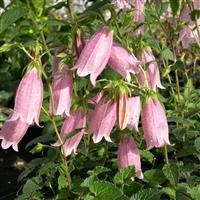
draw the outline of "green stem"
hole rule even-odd
[[[167,145],[165,145],[164,148],[164,152],[165,160],[166,164],[169,164],[168,152]]]

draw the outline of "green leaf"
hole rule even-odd
[[[41,189],[41,184],[40,186],[41,182],[41,181],[39,177],[33,177],[33,178],[28,180],[25,184],[23,188],[23,193],[29,193],[29,194],[40,189]]]
[[[197,187],[192,188],[191,195],[194,200],[199,200],[200,194],[200,185],[195,186]]]
[[[164,187],[162,191],[167,194],[170,198],[170,199],[175,200],[176,200],[176,192],[173,188],[167,187],[165,187],[165,189]]]
[[[197,151],[200,153],[200,137],[199,137],[195,139],[194,145]]]
[[[88,174],[94,176],[96,176],[100,174],[105,172],[109,172],[111,170],[109,168],[102,166],[96,166],[95,169],[88,171]]]
[[[140,154],[142,158],[147,160],[148,162],[152,163],[154,159],[154,155],[149,151],[145,150],[140,150]]]
[[[114,177],[114,183],[116,184],[123,185],[129,182],[130,182],[132,176],[133,178],[134,176],[134,168],[132,166],[128,166],[130,167],[124,168],[118,171]]]
[[[67,188],[67,184],[66,177],[62,175],[61,174],[58,178],[58,189],[61,190],[63,188]]]
[[[190,14],[192,20],[195,21],[195,20],[200,18],[200,10],[193,10]]]
[[[4,8],[4,0],[0,0],[0,7],[3,8]]]
[[[143,189],[136,193],[131,196],[130,200],[159,200],[162,193],[162,192],[155,189],[154,189],[148,188],[150,189]]]
[[[162,170],[163,170],[163,172],[165,176],[169,181],[172,185],[176,186],[178,184],[179,178],[179,167],[177,165],[173,164],[165,164]]]
[[[1,18],[0,19],[0,33],[1,33],[7,29],[11,25],[19,19],[24,16],[26,12],[25,11],[24,9],[20,8],[13,8],[9,10],[8,10],[2,14]]]
[[[97,177],[93,176],[89,176],[91,177],[87,177],[81,184],[81,187],[88,187],[93,184],[94,181],[97,181]]]
[[[158,185],[163,183],[166,179],[162,171],[163,170],[157,169],[150,169],[152,170],[148,170],[144,172],[145,181],[146,179],[150,184],[154,185]]]
[[[186,84],[184,90],[184,95],[185,97],[189,97],[194,90],[194,87],[191,79],[189,79]]]
[[[94,194],[96,198],[94,199],[103,200],[107,199],[118,200],[128,200],[128,198],[124,196],[120,190],[111,183],[110,182],[102,181],[97,181],[95,182],[89,186],[89,188],[90,192]]]
[[[177,13],[179,9],[180,5],[180,0],[170,0],[169,3],[170,1],[170,5],[172,12],[172,13],[174,17]]]
[[[172,52],[169,48],[165,48],[162,52],[162,55],[167,62],[169,60],[174,61],[174,56]]]

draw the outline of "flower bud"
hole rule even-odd
[[[118,125],[121,130],[125,129],[127,125],[128,121],[129,111],[128,99],[126,93],[124,92],[120,92],[120,93],[118,101]]]

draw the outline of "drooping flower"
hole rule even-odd
[[[110,57],[108,63],[108,64],[111,68],[122,76],[129,82],[131,81],[131,78],[130,73],[131,73],[135,74],[139,72],[137,65],[140,63],[134,55],[129,53],[128,51],[119,45],[117,44],[113,44],[111,51]]]
[[[144,51],[140,54],[138,56],[140,59],[143,65],[147,65],[146,76],[148,83],[148,87],[152,89],[152,90],[156,90],[156,87],[158,87],[162,89],[164,89],[164,88],[161,83],[160,78],[160,74],[158,65],[155,58],[151,52],[146,50],[142,50]],[[140,85],[143,85],[144,81],[144,76],[143,72],[139,71],[141,72],[137,74],[138,81]]]
[[[131,0],[112,0],[112,4],[116,6],[117,8],[125,10],[130,10],[131,8]]]
[[[75,33],[75,43],[76,55],[78,59],[85,45],[85,41],[83,37],[81,36],[83,35],[81,35],[77,33],[76,35]]]
[[[136,22],[144,22],[144,7],[145,9],[144,4],[144,0],[135,0],[135,5],[134,3],[135,9],[133,13],[133,20]]]
[[[70,71],[67,67],[68,66],[63,65],[58,72],[58,74],[54,76],[53,82],[52,85],[53,97],[50,97],[50,105],[49,112],[54,115],[64,115],[64,114],[68,116],[70,115],[70,111],[72,96],[73,88],[73,84],[72,75]],[[53,104],[53,108],[52,110],[52,105]],[[52,99],[53,99],[53,103],[52,103]]]
[[[77,67],[77,72],[78,76],[82,77],[86,76],[90,74],[90,80],[94,87],[96,83],[96,79],[100,74],[106,66],[107,63],[110,56],[112,44],[113,36],[113,32],[108,30],[105,26],[101,30],[94,34],[91,38],[86,44],[81,53],[79,58],[76,63],[74,68],[76,69]]]
[[[143,179],[143,174],[141,168],[141,164],[139,151],[133,139],[134,138],[129,137],[128,135],[124,135],[121,139],[118,148],[118,168],[120,169],[125,168],[129,166],[134,166],[135,168],[136,175],[139,179]]]
[[[128,123],[129,111],[128,98],[126,93],[124,92],[120,92],[118,102],[118,108],[117,106],[118,110],[117,109],[118,117],[118,125],[121,130],[125,129]]]
[[[64,146],[64,152],[63,152],[66,157],[70,155],[72,152],[75,153],[76,153],[78,146],[83,136],[85,130],[86,124],[86,117],[83,112],[82,108],[78,108],[76,111],[72,112],[70,116],[66,118],[63,125],[61,129],[60,138],[61,138],[63,143],[64,143],[63,148]],[[77,133],[73,136],[67,139],[65,138],[71,133],[74,131],[76,131],[76,129],[80,129],[78,133]],[[59,140],[52,146],[60,146],[61,144]]]
[[[1,147],[4,149],[8,149],[12,144],[12,148],[16,151],[18,151],[18,144],[25,134],[27,132],[29,125],[28,123],[21,121],[21,119],[20,118],[16,119],[12,119],[12,115],[5,123],[2,128],[0,132],[0,139],[2,139],[1,143]]]
[[[134,129],[138,131],[138,126],[140,115],[140,96],[135,96],[137,97],[132,97],[128,99],[128,103],[129,111],[128,119],[127,128],[131,129],[136,128]]]
[[[42,80],[39,74],[37,69],[34,67],[25,74],[20,83],[17,90],[15,100],[14,111],[12,117],[13,121],[19,118],[22,122],[25,122],[29,124],[33,124],[35,122],[39,127],[39,117],[41,109],[43,98],[43,85]]]
[[[151,149],[154,147],[162,147],[166,145],[170,145],[169,138],[169,133],[167,120],[165,112],[162,106],[158,100],[153,99],[150,97],[147,102],[142,111],[142,125],[144,133],[144,137],[147,144],[147,149]]]
[[[199,43],[200,40],[196,25],[194,21],[193,22],[190,16],[190,11],[191,13],[189,6],[185,6],[182,11],[181,14],[181,20],[187,23],[186,27],[185,27],[180,31],[179,36],[179,41],[183,42],[182,43],[183,48],[186,49],[190,47],[190,43],[191,44]],[[194,4],[195,7],[199,5]],[[199,21],[196,22],[199,24]]]
[[[90,111],[89,115],[89,119],[90,125],[89,132],[93,134],[93,139],[94,143],[97,143],[101,141],[103,137],[104,137],[106,141],[111,142],[110,134],[115,124],[117,117],[116,118],[117,109],[116,111],[117,107],[116,102],[109,101],[105,102],[105,98],[102,98],[96,105],[95,109]]]
[[[60,46],[57,48],[56,47],[55,53],[55,57],[54,55],[52,66],[52,70],[53,72],[57,72],[58,68],[59,70],[59,65],[62,59],[62,58],[58,56],[60,53],[64,51],[64,46],[62,45]]]

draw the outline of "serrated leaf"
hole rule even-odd
[[[174,56],[171,50],[167,48],[165,48],[162,52],[162,57],[163,55],[164,59],[168,61],[169,60],[174,61]]]
[[[165,176],[169,181],[172,185],[176,186],[178,184],[179,178],[179,167],[177,165],[173,164],[165,164],[162,170]]]
[[[67,181],[65,176],[60,175],[58,178],[58,189],[61,190],[63,188],[67,188]]]
[[[148,162],[152,163],[154,159],[154,155],[149,151],[145,150],[140,150],[141,159],[142,158],[143,158],[147,160]]]
[[[2,14],[1,18],[0,19],[0,33],[1,33],[7,29],[7,28],[19,19],[24,16],[26,12],[25,11],[24,9],[20,8],[11,8],[13,9],[8,10]]]
[[[150,189],[143,189],[136,193],[131,196],[130,200],[160,200],[160,195],[161,197],[162,192],[155,189],[148,188]]]
[[[95,182],[89,186],[89,188],[90,192],[94,194],[96,198],[95,199],[102,200],[109,199],[116,200],[123,199],[127,199],[127,200],[129,199],[125,197],[120,190],[111,183],[110,182],[102,181],[97,181]]]
[[[130,182],[132,176],[133,178],[134,176],[134,168],[131,166],[129,166],[129,167],[121,169],[115,174],[114,178],[114,182],[115,184],[119,184],[122,185],[127,183],[125,182]]]
[[[166,187],[162,189],[163,192],[167,194],[170,198],[170,199],[175,200],[176,200],[176,191],[172,188]]]
[[[97,181],[97,177],[91,176],[87,178],[81,183],[81,187],[88,187],[92,184],[93,184],[94,181]]]
[[[88,174],[92,176],[96,176],[102,173],[110,171],[110,169],[106,167],[102,166],[96,166],[95,169],[91,170],[88,171]]]
[[[191,195],[194,200],[199,200],[200,194],[200,185],[195,186],[197,187],[192,188]]]
[[[162,184],[166,179],[162,171],[163,170],[157,169],[150,169],[152,170],[148,170],[144,172],[145,181],[146,179],[151,185],[155,185]]]
[[[179,10],[180,4],[180,0],[170,0],[169,3],[170,1],[170,5],[172,12],[173,16],[175,16],[176,15],[178,10]]]

